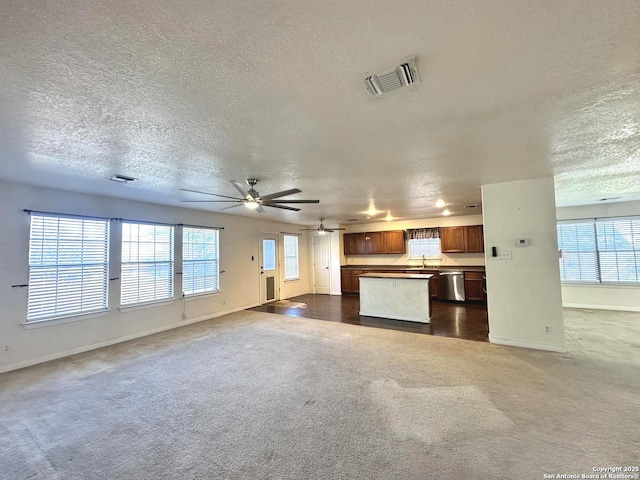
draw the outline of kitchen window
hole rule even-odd
[[[127,306],[172,299],[174,285],[173,254],[173,226],[155,224],[137,223],[122,221],[122,254],[121,277],[121,306]]]
[[[640,217],[620,217],[615,218],[557,222],[558,245],[562,254],[559,261],[561,280],[567,282],[600,283],[640,283]]]
[[[409,249],[409,257],[412,259],[428,258],[433,259],[441,257],[441,247],[440,238],[426,238],[424,239],[411,239],[408,241]]]
[[[108,289],[109,241],[109,222],[103,219],[39,214],[32,213],[30,221],[29,272],[27,310],[27,322],[40,321],[107,310]]]
[[[284,234],[284,273],[285,281],[295,280],[299,280],[299,266],[298,235],[290,235]]]
[[[205,228],[183,227],[183,251],[182,284],[183,292],[185,296],[216,292],[219,292],[219,231],[215,229]]]

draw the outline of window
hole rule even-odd
[[[421,239],[410,239],[408,243],[409,245],[409,258],[420,258],[424,255],[425,258],[441,258],[441,253],[440,238],[425,238]]]
[[[559,222],[557,226],[559,248],[563,252],[560,261],[561,281],[574,282],[611,283],[635,283],[640,282],[640,218],[613,218],[611,219],[565,222]]]
[[[299,279],[299,270],[298,247],[298,236],[294,235],[288,235],[284,234],[284,269],[285,281]]]
[[[183,227],[183,252],[182,287],[184,295],[192,295],[219,291],[219,231],[215,229]]]
[[[88,218],[55,216],[32,214],[30,232],[27,321],[35,321],[107,310],[108,272],[108,255],[109,225],[108,221]]]
[[[173,299],[173,226],[122,222],[122,259],[121,282],[121,306],[127,306],[150,302]]]

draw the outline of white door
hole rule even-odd
[[[262,304],[277,300],[279,299],[278,264],[278,235],[274,234],[260,234],[260,299]]]
[[[317,294],[330,294],[330,236],[325,234],[325,235],[312,236],[313,242],[314,281],[314,292]]]

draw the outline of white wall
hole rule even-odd
[[[586,285],[563,283],[562,288],[563,306],[569,307],[635,311],[640,311],[640,285]],[[594,205],[558,208],[556,212],[558,220],[588,219],[640,215],[640,202],[627,202],[605,203]]]
[[[394,221],[354,225],[342,225],[347,228],[343,233],[373,232],[387,230],[403,230],[415,228],[427,228],[457,226],[478,225],[483,223],[483,215],[469,215],[467,216],[443,217],[413,220]],[[422,263],[420,259],[410,259],[408,251],[403,255],[386,254],[382,255],[348,256],[344,256],[341,237],[340,253],[342,265],[414,265],[418,266]],[[471,254],[442,254],[441,260],[428,260],[427,265],[468,266],[483,266],[485,262],[485,257],[483,253]]]
[[[482,187],[489,327],[491,343],[495,343],[555,351],[564,351],[564,329],[557,248],[556,218],[553,177],[488,185]],[[513,260],[499,260],[491,256],[494,245],[499,253],[511,251]],[[517,238],[528,238],[531,246],[520,248],[515,247]],[[550,333],[545,333],[545,327],[551,327]]]
[[[0,216],[3,222],[0,238],[0,344],[9,346],[9,353],[0,354],[0,372],[113,343],[254,306],[259,305],[259,232],[298,232],[299,226],[250,218],[155,205],[112,198],[50,190],[0,182]],[[119,217],[140,220],[224,227],[220,234],[220,269],[225,271],[220,278],[221,293],[188,299],[185,304],[187,319],[182,320],[183,301],[177,300],[170,304],[142,309],[129,309],[121,312],[111,303],[108,313],[68,323],[47,322],[25,326],[27,288],[10,288],[15,284],[26,284],[28,279],[29,216],[23,209],[108,217]],[[311,292],[310,253],[307,242],[299,242],[300,281],[281,283],[280,298],[287,298]],[[118,282],[110,282],[111,298],[117,297]],[[176,277],[176,297],[180,291],[180,278]]]

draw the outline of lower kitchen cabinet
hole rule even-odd
[[[484,272],[465,272],[464,277],[465,295],[467,301],[486,301],[486,295],[484,291]]]
[[[341,269],[341,293],[359,293],[359,276],[365,272],[362,270]]]

